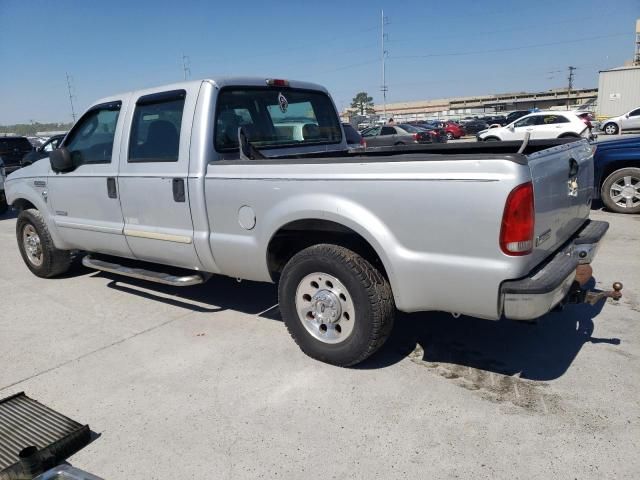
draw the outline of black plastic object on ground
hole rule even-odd
[[[82,425],[28,397],[22,392],[0,400],[0,480],[28,480],[60,463],[87,445],[91,439],[89,425]]]

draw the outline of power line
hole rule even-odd
[[[607,38],[626,36],[629,34],[625,33],[619,33],[617,34],[613,34],[579,38],[579,39],[537,44],[526,45],[514,47],[495,49],[472,51],[428,54],[420,55],[414,55],[392,56],[390,58],[400,59],[423,58],[440,57],[457,56],[461,56],[492,53],[521,50],[525,49],[543,47],[574,43],[583,42]]]
[[[74,124],[76,119],[73,101],[72,86],[72,78],[67,71],[66,76],[67,85],[68,89],[68,93],[71,109],[71,110],[72,117]]]

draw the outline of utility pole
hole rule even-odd
[[[388,51],[385,48],[385,35],[384,30],[385,24],[388,24],[387,18],[384,16],[384,12],[385,11],[381,10],[381,49],[382,71],[382,82],[381,91],[383,95],[383,114],[385,121],[387,121],[386,108],[386,94],[388,90],[386,83],[386,56],[388,55]]]
[[[187,78],[191,76],[190,63],[190,57],[183,54],[182,57],[184,79],[186,82]]]
[[[570,66],[568,68],[569,72],[568,79],[568,91],[567,106],[567,110],[569,110],[570,102],[570,98],[571,92],[573,88],[574,72],[577,68],[578,67]]]
[[[69,98],[71,109],[71,113],[74,124],[76,119],[73,101],[72,86],[72,79],[67,71],[66,76]]]

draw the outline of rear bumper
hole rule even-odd
[[[591,263],[597,252],[601,240],[607,232],[609,226],[608,222],[594,221],[589,221],[550,261],[533,271],[525,278],[503,282],[501,289],[501,295],[504,317],[516,320],[531,320],[539,317],[549,312],[567,296],[575,280],[578,265]]]

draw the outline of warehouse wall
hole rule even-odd
[[[623,69],[604,71],[600,72],[599,79],[598,106],[598,115],[608,117],[620,115],[640,106],[640,67],[635,67]]]

